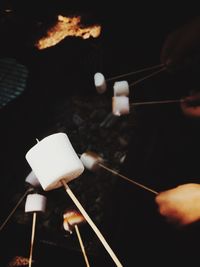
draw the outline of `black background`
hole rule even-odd
[[[26,91],[0,111],[1,197],[1,221],[5,217],[24,188],[24,179],[31,169],[25,160],[25,154],[35,143],[35,138],[41,139],[51,133],[62,131],[68,133],[74,147],[82,152],[89,146],[108,157],[110,165],[119,169],[129,177],[137,180],[158,191],[164,190],[184,182],[199,180],[198,159],[195,155],[198,151],[199,122],[186,119],[181,112],[178,105],[157,106],[136,108],[132,114],[100,133],[92,119],[89,128],[83,128],[82,132],[71,121],[74,111],[86,118],[88,111],[102,110],[101,101],[105,104],[103,112],[110,110],[109,103],[112,94],[111,89],[104,95],[99,95],[95,90],[93,83],[94,72],[100,71],[110,77],[160,63],[160,52],[165,39],[169,33],[192,18],[189,8],[171,6],[165,2],[159,5],[139,2],[127,3],[109,3],[97,2],[93,3],[77,1],[73,2],[63,1],[14,1],[1,3],[1,29],[0,53],[1,57],[13,57],[28,68],[29,74]],[[86,173],[83,179],[71,184],[107,237],[112,247],[125,266],[142,266],[146,260],[160,267],[175,262],[184,263],[188,260],[195,261],[196,248],[194,244],[194,238],[198,239],[195,231],[198,225],[181,230],[169,225],[158,215],[154,201],[154,195],[120,180],[113,179],[111,184],[102,181],[94,191],[87,179],[91,182],[94,175]],[[47,194],[52,205],[47,218],[52,218],[53,229],[46,231],[41,217],[39,221],[37,244],[35,248],[35,266],[49,265],[53,266],[57,265],[84,266],[83,259],[74,237],[66,241],[63,230],[55,225],[62,220],[55,217],[65,208],[72,205],[68,199],[64,205],[65,194],[60,190]],[[175,73],[165,72],[136,86],[130,93],[131,102],[180,98],[198,87],[198,73],[190,69]],[[54,21],[56,14],[71,15],[82,14],[86,24],[98,23],[102,25],[102,32],[100,37],[96,39],[67,38],[54,47],[39,52],[33,45],[35,39]],[[14,255],[29,255],[29,235],[31,227],[31,218],[21,222],[17,216],[23,216],[23,204],[19,212],[1,233],[1,258],[5,267]],[[83,231],[87,243],[91,266],[114,266],[114,264],[87,227],[83,225]],[[116,137],[119,132],[124,134],[129,142],[122,150],[128,156],[122,165],[112,160],[112,154],[121,148],[114,138],[109,141],[109,135]],[[91,203],[100,194],[100,203],[94,209]],[[9,14],[5,13],[5,7],[9,3],[13,11]],[[105,177],[105,172],[96,176],[97,182],[100,175]],[[122,123],[129,123],[123,128]],[[91,143],[84,144],[84,139]],[[76,106],[78,100],[81,104]],[[108,142],[108,147],[104,146]]]

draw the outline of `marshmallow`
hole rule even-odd
[[[106,82],[103,74],[99,72],[98,72],[96,73],[95,73],[94,77],[94,81],[97,91],[97,92],[101,94],[105,92],[107,87],[106,84]]]
[[[95,153],[90,151],[83,153],[80,158],[80,159],[82,162],[85,168],[89,170],[94,171],[98,170],[99,166],[99,163],[103,162],[103,159]]]
[[[130,109],[129,104],[129,98],[126,96],[115,96],[113,97],[112,98],[112,113],[117,116],[128,114]]]
[[[119,82],[115,82],[113,87],[114,91],[114,96],[128,96],[129,94],[129,85],[127,81],[117,81]]]
[[[34,187],[40,187],[40,183],[33,171],[31,171],[26,178],[25,181],[26,182],[33,186]]]
[[[63,223],[63,227],[65,231],[69,232],[71,235],[73,231],[72,232],[72,228],[69,224],[68,221],[64,219]]]
[[[44,190],[47,191],[58,188],[62,186],[61,180],[63,179],[68,182],[78,177],[84,171],[84,167],[81,161],[76,153],[73,148],[66,134],[64,133],[57,133],[46,137],[39,142],[34,146],[27,152],[25,157],[35,174]]]
[[[34,193],[36,194],[31,194],[27,195],[25,206],[25,212],[45,212],[46,206],[46,197],[42,195],[38,194]]]
[[[83,222],[85,222],[85,219],[82,214],[76,211],[67,211],[67,212],[63,214],[63,220],[64,218],[63,225],[64,229],[69,232],[72,233],[72,230],[74,226]]]

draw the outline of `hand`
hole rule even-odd
[[[181,226],[187,225],[197,221],[200,220],[200,184],[189,183],[187,184],[181,185],[175,188],[162,192],[157,195],[155,200],[158,206],[158,207],[160,214],[164,216],[170,222],[172,222]]]
[[[184,114],[188,117],[195,118],[199,118],[200,120],[200,93],[197,93],[188,97],[181,99],[181,108]]]
[[[179,28],[170,34],[167,37],[161,50],[161,63],[162,63],[166,65],[170,68],[179,68],[187,66],[196,63],[196,61],[200,62],[200,16],[198,16],[188,23]]]

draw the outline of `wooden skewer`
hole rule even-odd
[[[96,234],[111,257],[112,259],[115,263],[117,267],[123,267],[123,266],[111,248],[100,231],[89,216],[81,204],[71,190],[67,184],[64,179],[61,181],[67,193],[77,207],[80,211],[88,223]]]
[[[8,222],[11,217],[14,213],[18,207],[22,202],[26,195],[33,190],[32,188],[28,188],[19,200],[15,206],[4,221],[1,225],[0,227],[0,231],[2,231],[5,226]]]
[[[154,70],[152,69],[160,68],[164,66],[164,64],[157,64],[159,65],[155,65],[150,67],[145,68],[135,71],[130,72],[116,76],[111,77],[106,79],[107,82],[110,81],[121,78],[136,74],[141,73],[147,71]]]
[[[98,163],[99,166],[112,173],[113,174],[118,176],[128,181],[129,182],[134,184],[146,190],[151,192],[152,193],[156,195],[158,194],[158,192],[150,188],[131,179],[130,179],[127,177],[115,171],[114,170],[107,167],[103,164],[102,163]]]
[[[83,243],[80,233],[79,229],[77,225],[75,225],[75,230],[79,241],[80,245],[83,255],[85,262],[87,267],[91,267],[90,266],[87,255],[86,254],[86,253]]]
[[[151,192],[156,195],[158,194],[158,192],[146,186],[131,179],[125,176],[110,168],[101,163],[98,163],[99,166],[113,174],[118,176],[129,182],[134,184],[146,190]],[[80,152],[78,155],[79,156],[81,156]]]
[[[163,104],[179,103],[184,102],[184,100],[182,99],[176,99],[172,100],[174,99],[168,99],[170,100],[165,100],[153,101],[149,101],[139,102],[131,103],[130,105],[131,107],[134,106],[148,105]]]
[[[153,76],[154,76],[159,73],[167,69],[165,68],[167,67],[164,67],[160,69],[159,70],[152,73],[140,79],[139,79],[131,84],[129,85],[129,89],[130,88],[143,81],[144,80],[145,80]]]
[[[32,227],[31,242],[30,250],[29,263],[29,267],[33,266],[32,265],[33,248],[34,244],[35,233],[36,219],[36,212],[34,212],[33,215]]]

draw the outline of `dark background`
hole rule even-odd
[[[145,184],[158,192],[188,181],[198,181],[199,175],[198,159],[195,155],[198,151],[199,122],[186,119],[181,112],[178,104],[134,108],[128,116],[117,118],[110,115],[111,109],[112,84],[109,84],[108,91],[101,96],[97,93],[93,83],[93,76],[99,70],[107,78],[160,63],[160,52],[165,39],[169,33],[192,18],[189,8],[171,6],[165,2],[158,6],[147,3],[112,3],[108,9],[108,3],[100,3],[57,1],[19,1],[1,2],[0,47],[0,58],[13,58],[28,69],[28,76],[25,91],[1,109],[0,113],[1,207],[1,223],[28,186],[23,182],[31,170],[25,159],[26,152],[35,144],[36,140],[56,132],[66,132],[78,154],[91,149],[103,156],[109,165],[131,178]],[[197,250],[193,245],[198,236],[195,232],[198,224],[181,231],[166,223],[158,214],[155,206],[153,194],[124,181],[101,170],[97,173],[90,173],[87,169],[81,177],[71,182],[70,186],[92,218],[102,231],[111,246],[125,266],[143,266],[145,260],[152,264],[162,266],[177,262],[184,263],[188,260],[195,262]],[[48,198],[47,212],[38,218],[34,255],[34,266],[68,264],[72,266],[85,266],[75,234],[67,236],[62,227],[62,212],[69,208],[75,208],[62,188],[49,192],[43,192]],[[174,72],[165,72],[145,81],[130,90],[130,102],[177,99],[188,94],[199,87],[199,73],[195,68]],[[69,37],[53,47],[40,51],[33,46],[34,42],[54,21],[57,14],[68,15],[81,15],[85,24],[99,23],[103,28],[99,38],[85,40],[73,37]],[[28,258],[32,215],[24,214],[24,201],[1,233],[1,266],[8,266],[9,261],[17,254]],[[88,225],[84,223],[81,227],[91,266],[114,266],[114,264]],[[128,77],[130,83],[142,76]],[[4,11],[9,7],[12,11],[8,13]]]

